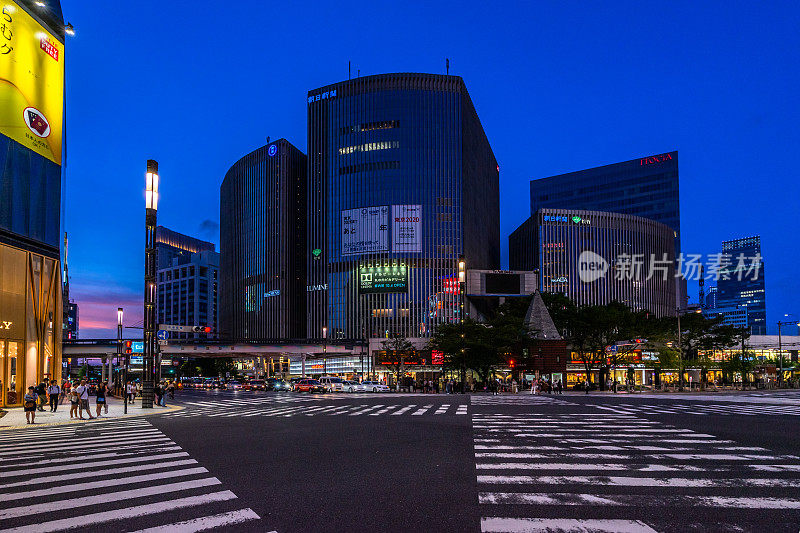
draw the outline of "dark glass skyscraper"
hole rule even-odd
[[[283,138],[256,150],[236,162],[227,173],[221,186],[220,238],[221,258],[220,311],[220,328],[222,337],[235,341],[271,341],[301,338],[305,335],[306,201],[306,156]]]
[[[676,234],[676,255],[680,253],[680,215],[678,161],[678,151],[666,153],[530,181],[531,209],[532,216],[541,208],[569,209],[603,211],[634,215],[657,221],[672,228]]]
[[[720,276],[717,282],[717,307],[746,307],[748,324],[753,335],[766,335],[767,331],[765,294],[764,263],[761,257],[761,247],[760,236],[755,236],[722,242],[722,252],[726,257],[725,261],[730,266],[720,268]]]
[[[308,338],[320,339],[324,328],[331,339],[357,339],[398,334],[408,337],[424,337],[437,323],[457,318],[452,312],[454,294],[445,290],[457,274],[458,257],[463,255],[469,268],[499,269],[499,168],[462,78],[455,76],[407,73],[362,77],[311,90],[308,94],[308,217],[307,268]]]

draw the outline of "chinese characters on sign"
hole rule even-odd
[[[359,294],[365,294],[396,293],[403,293],[407,292],[408,286],[408,267],[402,266],[378,267],[363,267],[359,268]]]
[[[341,211],[341,223],[342,255],[352,255],[356,254],[388,251],[388,206],[377,206],[375,207],[360,208]]]
[[[392,205],[392,221],[393,251],[398,252],[422,252],[421,234],[422,220],[422,205]]]

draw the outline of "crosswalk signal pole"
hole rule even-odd
[[[143,327],[144,335],[142,394],[142,409],[149,409],[153,408],[154,392],[154,366],[156,354],[156,345],[155,328],[156,324],[155,309],[156,286],[155,282],[156,268],[156,255],[155,246],[157,219],[158,191],[159,184],[158,163],[154,160],[148,160],[146,176],[146,229],[144,295],[144,323]]]

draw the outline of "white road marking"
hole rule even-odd
[[[226,526],[231,526],[252,520],[258,520],[260,517],[250,508],[188,520],[167,525],[154,527],[141,530],[135,533],[192,533],[216,528]]]

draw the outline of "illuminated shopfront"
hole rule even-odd
[[[62,311],[60,264],[58,260],[10,246],[0,244],[0,386],[2,406],[20,405],[27,386],[35,386],[45,378],[60,379],[61,354],[60,336],[52,334],[61,331]]]

